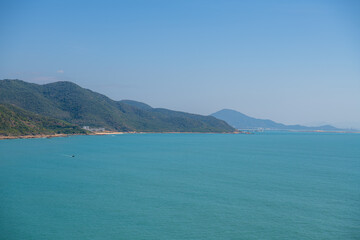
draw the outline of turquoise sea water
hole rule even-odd
[[[249,135],[213,134],[131,134],[111,136],[77,136],[65,138],[0,140],[0,239],[42,240],[75,239],[103,240],[108,239],[299,239],[360,239],[360,134],[286,133],[274,133]]]

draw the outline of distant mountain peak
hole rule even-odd
[[[235,128],[240,129],[255,129],[259,128],[275,130],[302,130],[306,131],[306,130],[310,131],[317,130],[332,131],[336,131],[341,130],[334,127],[330,125],[326,125],[315,127],[308,127],[300,125],[287,125],[275,122],[271,120],[267,119],[259,119],[248,116],[240,112],[230,109],[223,109],[210,115],[225,121],[230,125]]]

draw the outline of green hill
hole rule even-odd
[[[5,136],[35,135],[40,134],[86,134],[86,131],[77,126],[64,122],[64,121],[42,116],[22,109],[11,105],[5,104],[0,104],[0,135]]]
[[[0,103],[4,103],[13,104],[26,110],[39,114],[59,119],[81,126],[104,127],[108,130],[125,131],[158,132],[234,132],[233,128],[223,121],[211,116],[204,116],[162,109],[153,108],[146,104],[129,100],[115,101],[103,95],[81,87],[71,82],[58,82],[42,85],[29,83],[19,80],[0,80]]]

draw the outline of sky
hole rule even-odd
[[[360,1],[343,0],[275,1],[266,0],[236,1],[191,0],[171,1],[165,0],[93,1],[36,1],[0,0],[0,79],[19,79],[40,84],[58,81],[73,81],[81,86],[106,95],[115,100],[130,99],[144,102],[152,106],[207,115],[224,108],[236,110],[253,117],[264,118],[287,124],[303,124],[307,125],[332,124],[339,127],[360,128]]]

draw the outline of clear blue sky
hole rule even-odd
[[[224,1],[198,0],[180,1],[135,0],[123,1],[13,1],[0,1],[0,79],[15,78],[38,83],[46,83],[61,80],[67,80],[107,95],[115,100],[132,99],[145,102],[153,106],[203,114],[209,114],[223,108],[230,108],[258,118],[269,118],[276,121],[289,124],[299,123],[306,124],[328,123],[343,127],[360,127],[360,1],[339,0],[279,1]]]

